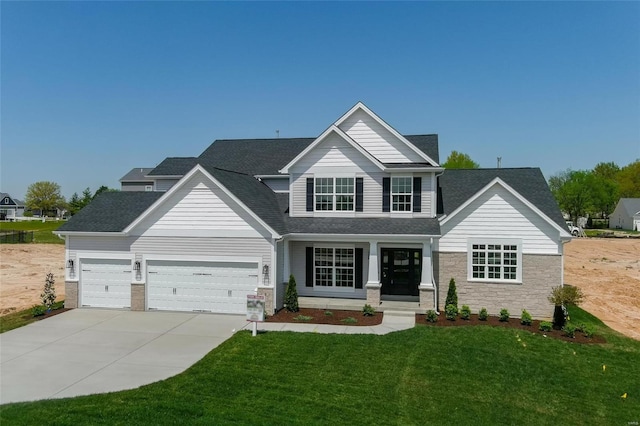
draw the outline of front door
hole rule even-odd
[[[421,278],[421,269],[422,249],[394,249],[382,248],[381,253],[382,256],[381,269],[382,294],[395,295],[405,295],[418,296],[418,288]]]

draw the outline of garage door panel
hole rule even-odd
[[[165,310],[204,311],[227,313],[244,313],[246,309],[246,294],[253,294],[258,282],[258,264],[243,262],[190,262],[168,261],[149,261],[147,267],[148,274],[149,308]]]
[[[131,265],[129,259],[81,259],[81,270],[80,283],[81,305],[84,306],[124,308],[130,307],[131,301]]]

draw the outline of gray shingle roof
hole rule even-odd
[[[438,219],[434,218],[343,218],[328,217],[318,218],[286,217],[288,233],[331,234],[360,234],[364,235],[381,234],[422,235],[431,235],[440,236],[440,228]]]
[[[418,148],[429,156],[435,162],[439,163],[439,157],[438,134],[431,134],[429,135],[405,135],[404,137]]]
[[[640,212],[640,198],[621,198],[619,202],[622,206],[626,212],[628,216],[632,216]]]
[[[158,199],[165,193],[159,192],[103,192],[60,227],[59,226],[58,231],[104,232],[119,232],[123,230],[137,218]]]
[[[164,160],[156,167],[147,174],[150,176],[183,176],[197,164],[197,157],[169,157]]]
[[[503,168],[499,169],[447,169],[438,179],[438,214],[450,214],[485,186],[497,177],[501,179],[545,214],[551,220],[559,225],[562,229],[566,229],[566,224],[556,201],[548,187],[547,183],[539,168]]]
[[[145,175],[151,172],[154,168],[141,168],[137,167],[139,168],[134,168],[122,177],[119,181],[122,182],[143,182],[150,181],[150,179],[145,177]]]

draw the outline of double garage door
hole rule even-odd
[[[215,312],[224,313],[246,313],[246,296],[254,293],[258,283],[258,264],[250,262],[200,262],[178,261],[157,261],[149,260],[147,264],[147,280],[146,288],[148,309],[161,310]],[[127,308],[131,306],[131,290],[132,272],[130,260],[99,259],[83,259],[80,291],[81,305],[86,306],[118,308]]]

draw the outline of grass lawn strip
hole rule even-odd
[[[170,379],[129,391],[67,399],[11,404],[0,407],[0,424],[33,424],[35,419],[46,420],[47,424],[337,424],[537,424],[627,424],[640,418],[640,343],[610,330],[595,318],[577,308],[571,308],[572,320],[590,325],[606,337],[608,344],[581,345],[549,339],[520,330],[491,327],[419,327],[386,335],[326,335],[311,333],[273,332],[253,337],[247,332],[238,333],[184,373]],[[628,399],[620,398],[627,391]]]
[[[52,233],[65,222],[63,221],[45,221],[44,224],[41,220],[35,221],[5,222],[0,222],[0,230],[9,230],[32,231],[34,232],[34,243],[64,244],[65,240],[60,238],[56,235]]]
[[[49,317],[63,312],[69,309],[64,309],[64,300],[53,303],[51,311],[50,312],[40,316],[33,316],[31,308],[24,310],[8,314],[0,317],[0,334],[26,325]]]

